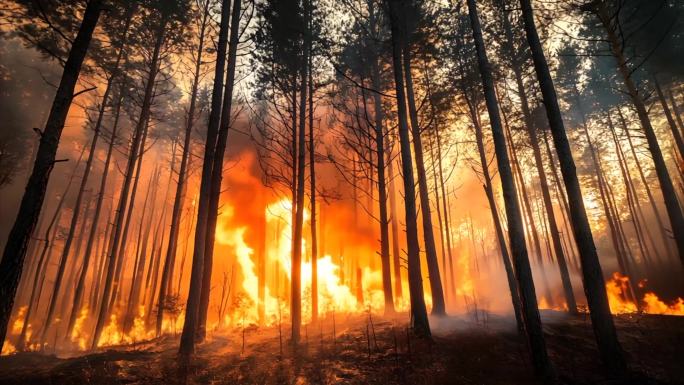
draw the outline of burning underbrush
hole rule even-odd
[[[513,319],[490,314],[432,319],[433,340],[418,339],[408,331],[406,313],[390,318],[368,315],[339,315],[322,319],[316,326],[309,325],[303,331],[302,342],[297,350],[293,350],[287,337],[288,325],[238,327],[209,334],[207,341],[198,346],[196,357],[188,366],[180,365],[176,356],[179,339],[170,335],[133,345],[111,347],[101,352],[70,358],[32,353],[22,353],[0,358],[0,382],[4,384],[36,384],[49,383],[72,384],[92,383],[103,384],[332,384],[432,384],[473,383],[487,384],[535,383],[524,341],[516,334]],[[615,317],[625,351],[640,360],[630,362],[637,383],[675,384],[684,374],[678,359],[684,352],[681,345],[671,342],[683,338],[684,318],[634,314]],[[594,383],[606,381],[607,376],[600,366],[588,317],[570,317],[561,312],[544,311],[542,315],[549,351],[562,383]]]

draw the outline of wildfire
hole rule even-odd
[[[80,312],[78,317],[75,321],[71,336],[71,341],[77,344],[81,350],[85,350],[88,339],[88,337],[84,331],[84,324],[88,316],[89,312],[88,307],[83,307]]]
[[[0,351],[0,356],[4,356],[12,354],[16,352],[16,350],[15,346],[8,341],[5,341],[1,353]]]
[[[26,312],[28,308],[28,306],[23,306],[21,307],[20,307],[17,313],[16,318],[12,325],[12,333],[16,334],[20,333],[24,325],[24,321]]]
[[[362,270],[360,284],[363,300],[358,299],[354,291],[343,279],[343,266],[332,255],[323,253],[321,257],[317,258],[318,296],[318,310],[321,315],[333,312],[349,313],[360,312],[368,309],[381,310],[384,305],[381,273],[364,266]],[[234,309],[226,315],[226,322],[234,321],[250,323],[258,322],[259,284],[256,268],[254,248],[247,244],[245,237],[250,230],[246,226],[232,227],[230,222],[234,211],[231,207],[223,212],[219,219],[216,236],[217,242],[231,248],[241,269],[242,277],[241,288],[245,296],[240,296]],[[268,269],[288,282],[291,280],[292,228],[292,202],[285,198],[266,207],[266,219],[269,233],[275,234],[275,241],[267,243],[265,254]],[[308,321],[312,318],[311,289],[312,265],[306,239],[302,239],[303,254],[301,269],[302,311],[304,322]],[[264,300],[265,323],[270,325],[289,315],[289,306],[283,306],[281,298],[286,296],[274,293],[273,288],[267,285],[264,289]],[[309,219],[309,213],[305,211],[304,222],[307,226]]]
[[[629,278],[615,271],[612,277],[606,284],[606,291],[608,295],[609,303],[612,314],[636,313],[639,309],[635,303],[627,299],[627,291],[629,288]],[[675,315],[684,316],[684,300],[680,297],[673,303],[669,305],[664,302],[653,292],[646,292],[642,300],[641,311],[648,314]]]
[[[629,278],[620,274],[619,272],[614,272],[612,278],[606,282],[606,292],[608,297],[611,313],[615,314],[634,313],[638,311],[638,309],[635,303],[627,299],[627,293],[629,289]]]

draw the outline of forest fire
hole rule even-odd
[[[614,314],[627,314],[641,312],[649,314],[670,315],[684,316],[684,299],[680,297],[669,305],[662,301],[655,293],[647,291],[643,295],[643,297],[638,304],[628,298],[630,290],[629,285],[630,279],[616,271],[606,283],[606,292],[608,296],[611,312]],[[643,285],[639,285],[642,290]]]
[[[684,377],[682,333],[684,329],[684,79],[684,2],[639,0],[501,1],[371,0],[332,2],[309,0],[0,0],[0,337],[0,384],[199,384],[330,384],[675,383]]]

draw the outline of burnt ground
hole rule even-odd
[[[189,366],[179,366],[176,355],[178,339],[170,336],[132,346],[111,348],[96,353],[67,358],[35,353],[23,353],[0,358],[0,384],[166,384],[297,384],[513,384],[542,383],[533,377],[525,343],[516,333],[510,319],[480,314],[477,318],[473,316],[432,319],[433,341],[418,339],[407,334],[405,317],[400,319],[372,318],[372,327],[367,317],[357,316],[344,319],[338,315],[333,339],[333,322],[329,319],[317,326],[303,329],[302,343],[295,352],[284,337],[281,344],[277,327],[269,328],[249,327],[243,331],[238,329],[227,335],[214,335],[197,349],[197,354]],[[684,317],[641,315],[623,315],[615,317],[620,338],[628,357],[632,373],[629,384],[684,384]],[[549,352],[560,382],[566,384],[611,384],[620,382],[610,378],[601,367],[588,316],[571,317],[554,311],[543,311],[543,318]],[[283,326],[283,337],[290,330]]]

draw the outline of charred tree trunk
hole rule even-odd
[[[531,351],[533,364],[537,375],[547,378],[553,377],[553,368],[548,356],[540,318],[532,275],[524,235],[524,230],[521,213],[517,199],[517,195],[508,155],[506,141],[501,122],[491,70],[491,66],[487,57],[475,0],[467,0],[468,8],[478,59],[478,65],[482,79],[483,89],[491,126],[499,173],[501,181],[508,223],[509,241],[512,253],[521,296],[522,310]]]
[[[19,280],[21,275],[28,244],[37,222],[45,196],[49,178],[55,162],[55,157],[66,118],[74,96],[74,91],[91,39],[102,9],[102,0],[89,0],[79,30],[71,46],[44,130],[41,133],[40,143],[31,175],[29,179],[14,223],[8,237],[0,264],[0,350],[3,346]]]
[[[649,151],[652,156],[671,226],[680,259],[684,264],[684,220],[673,183],[671,179],[656,135],[647,112],[643,99],[639,93],[633,80],[620,42],[604,4],[599,2],[594,10],[605,30],[612,54],[616,61],[618,71],[621,76],[629,96],[636,110],[648,144]]]
[[[405,5],[404,0],[386,0],[389,7],[389,13],[391,29],[392,49],[392,58],[399,123],[399,134],[405,198],[404,200],[408,258],[408,270],[412,325],[415,333],[428,338],[431,334],[424,297],[420,262],[415,197],[415,188],[409,131],[406,113],[406,98],[404,90],[404,79],[401,54],[404,35],[403,30],[405,26],[403,14]]]
[[[532,55],[535,69],[543,97],[544,103],[568,196],[570,208],[571,219],[581,261],[584,286],[596,339],[604,362],[610,369],[618,373],[624,373],[626,365],[609,308],[602,271],[591,232],[571,151],[565,130],[555,90],[540,40],[536,29],[533,12],[530,0],[520,0],[521,5],[525,31]]]
[[[660,211],[657,206],[649,184],[646,179],[641,162],[638,157],[624,116],[620,108],[618,108],[618,116],[620,120],[622,128],[628,140],[628,143],[630,147],[630,151],[635,162],[638,174],[646,192],[651,208],[653,212],[660,231],[660,237],[661,241],[665,247],[668,255],[671,256],[674,254],[672,249],[671,242],[668,236],[668,232],[661,217]]]
[[[301,270],[302,248],[303,225],[304,213],[305,173],[306,153],[305,149],[306,143],[306,134],[307,88],[307,78],[308,56],[310,55],[308,42],[311,37],[308,30],[304,32],[304,47],[300,64],[300,81],[299,122],[297,142],[297,157],[296,204],[294,208],[295,212],[293,235],[292,263],[291,272],[291,317],[292,323],[291,338],[294,345],[298,344],[300,339],[301,319]]]
[[[120,244],[122,237],[123,225],[128,196],[136,163],[138,151],[142,150],[141,144],[150,115],[155,79],[159,69],[159,59],[162,43],[164,39],[167,21],[164,16],[158,27],[156,40],[150,70],[147,81],[141,111],[130,146],[131,155],[127,162],[125,177],[120,196],[112,232],[113,236],[107,253],[106,274],[102,296],[92,342],[91,349],[97,348],[101,334],[108,316],[110,299],[115,294],[112,288],[116,267],[118,250],[124,246]]]
[[[431,209],[430,205],[421,134],[421,129],[418,122],[417,109],[414,97],[413,84],[411,70],[411,55],[409,39],[409,33],[406,31],[403,41],[403,56],[404,74],[406,85],[406,95],[409,113],[411,130],[413,142],[413,152],[415,157],[420,201],[420,205],[427,264],[432,297],[432,314],[439,316],[446,315],[444,292],[441,280],[432,224]]]
[[[386,167],[387,161],[385,153],[384,113],[382,107],[381,95],[374,91],[373,96],[374,118],[374,133],[376,160],[378,199],[378,205],[380,232],[380,244],[381,248],[380,252],[382,275],[382,281],[384,297],[385,314],[389,315],[395,313],[392,289],[391,276],[389,232],[388,226],[390,222],[387,207],[388,198],[387,193]],[[381,90],[381,82],[379,66],[376,58],[371,56],[370,61],[371,79],[374,90]],[[375,33],[377,24],[375,12],[371,5],[369,5],[370,9],[369,14],[369,20],[371,31]],[[372,53],[377,52],[376,46],[372,42],[373,46]]]
[[[202,342],[206,334],[206,326],[209,304],[213,261],[214,239],[215,235],[222,181],[224,155],[227,144],[229,130],[231,123],[231,115],[235,77],[235,71],[239,34],[239,26],[241,11],[241,0],[233,0],[231,15],[230,35],[228,49],[227,78],[226,78],[222,109],[211,175],[211,186],[209,202],[202,281],[202,289],[200,297],[197,334],[198,342]]]
[[[524,179],[513,140],[513,136],[508,123],[508,118],[505,111],[501,111],[506,135],[508,139],[514,175],[514,182],[517,175],[518,185],[520,190],[519,199],[524,210],[523,215],[523,227],[525,224],[525,216],[526,216],[529,228],[529,232],[532,236],[532,245],[535,249],[535,253],[537,257],[537,263],[539,267],[539,272],[542,282],[542,289],[544,292],[544,297],[549,304],[553,304],[555,299],[552,294],[544,264],[543,254],[540,240],[535,218],[532,211],[532,205]],[[478,125],[480,124],[478,119]]]
[[[654,81],[656,93],[668,123],[668,125],[675,140],[675,143],[679,153],[680,157],[684,158],[684,141],[673,117],[660,85],[656,77],[654,77]]]
[[[502,259],[503,264],[506,274],[516,321],[519,333],[524,333],[525,329],[519,290],[515,275],[509,254],[496,204],[493,187],[484,145],[483,131],[478,119],[474,120],[476,142],[482,169],[482,174],[484,181],[483,187],[485,191],[493,220],[497,237],[497,243]]]
[[[24,318],[19,338],[16,345],[17,351],[24,351],[28,329],[32,314],[38,305],[42,288],[42,284],[49,259],[49,255],[48,251],[54,242],[59,222],[62,212],[62,207],[72,184],[80,164],[81,159],[79,158],[67,182],[65,189],[60,197],[59,202],[45,232],[44,244],[37,262],[35,273],[33,279],[32,288]]]
[[[214,162],[216,144],[221,113],[225,66],[228,37],[230,10],[230,0],[222,0],[221,17],[217,50],[217,57],[211,102],[211,107],[205,144],[197,212],[197,220],[195,232],[189,292],[186,305],[185,319],[179,347],[179,354],[186,357],[193,353],[199,321],[200,301],[202,287],[208,219],[212,179],[212,170]]]
[[[506,37],[506,42],[508,49],[512,56],[512,67],[517,88],[517,92],[521,102],[521,108],[526,130],[533,152],[537,174],[539,180],[542,196],[547,217],[557,263],[558,263],[564,295],[568,309],[571,314],[577,314],[577,307],[565,256],[563,249],[550,192],[549,186],[544,168],[538,140],[533,123],[526,91],[524,87],[521,69],[521,64],[514,53],[513,42],[513,35],[510,23],[508,17],[504,14],[503,21]]]
[[[399,238],[398,214],[396,200],[396,194],[394,181],[395,177],[394,168],[394,161],[391,151],[388,155],[388,164],[387,164],[389,191],[388,190],[391,217],[390,222],[392,234],[392,257],[394,285],[394,295],[399,299],[403,298],[403,291],[401,273],[401,260]]]
[[[186,188],[186,180],[188,169],[189,158],[191,151],[191,139],[195,118],[197,97],[201,72],[205,35],[208,24],[210,0],[205,0],[201,24],[193,77],[190,99],[190,104],[187,117],[185,133],[183,144],[183,150],[172,212],[169,239],[163,269],[160,288],[158,296],[157,314],[155,328],[157,337],[161,334],[164,314],[166,297],[170,294],[170,284],[177,251],[179,231]]]
[[[95,242],[98,233],[97,231],[108,177],[110,165],[115,144],[121,108],[124,96],[122,90],[119,96],[115,110],[114,119],[111,136],[104,165],[99,188],[98,196],[87,240],[83,258],[83,269],[79,275],[74,293],[73,302],[67,328],[67,335],[71,335],[76,319],[80,311],[87,273]],[[96,252],[99,248],[95,248]],[[96,273],[93,277],[97,277]]]
[[[308,88],[309,96],[308,100],[309,112],[308,118],[309,132],[309,153],[310,185],[310,206],[311,252],[311,301],[312,323],[318,322],[318,272],[317,268],[318,254],[316,194],[315,151],[314,128],[314,106],[313,99],[314,93],[312,39],[309,37],[308,78]],[[312,8],[310,5],[309,14],[309,31],[311,31],[312,17]]]

